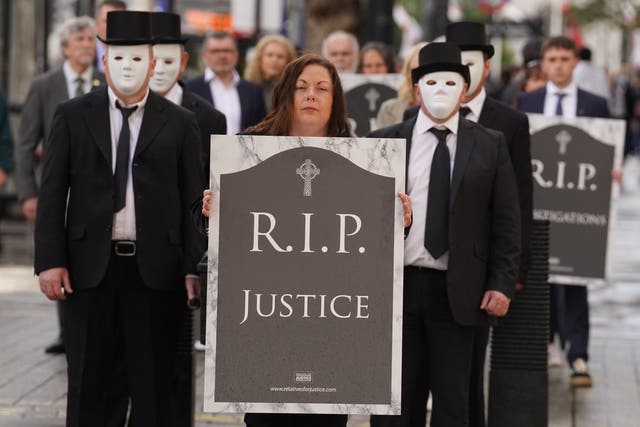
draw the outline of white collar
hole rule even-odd
[[[210,83],[211,81],[219,79],[218,78],[218,77],[211,69],[207,67],[204,72],[204,80],[206,83]],[[234,68],[233,73],[233,81],[232,83],[234,86],[238,84],[240,80],[240,76],[236,70]]]
[[[550,81],[547,82],[546,90],[548,95],[554,95],[557,93],[562,93],[566,94],[570,96],[577,96],[577,92],[578,88],[576,83],[572,79],[572,81],[569,85],[562,89],[559,89],[555,84]]]
[[[62,67],[66,79],[71,82],[75,82],[75,80],[79,75],[83,79],[85,83],[89,83],[93,86],[92,78],[93,72],[93,66],[90,65],[84,72],[79,74],[73,70],[68,60],[65,60]]]
[[[177,80],[176,82],[172,87],[164,96],[167,99],[171,101],[175,104],[177,105],[181,105],[182,100],[183,96],[183,90]]]
[[[122,106],[129,107],[137,106],[138,107],[137,111],[141,111],[145,107],[147,100],[149,92],[148,88],[143,98],[138,102],[134,104],[128,105],[118,98],[112,88],[108,86],[108,90],[109,104],[110,108],[116,109],[116,101],[118,101]]]
[[[481,90],[471,101],[463,105],[469,108],[474,115],[479,118],[482,110],[482,108],[486,99],[486,92],[483,86]]]
[[[433,127],[441,129],[446,127],[452,134],[457,135],[458,131],[459,115],[458,113],[454,114],[450,119],[445,122],[441,124],[437,124],[432,121],[422,110],[420,107],[419,111],[415,126],[418,133],[420,134],[425,133]]]

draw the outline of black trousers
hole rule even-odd
[[[430,423],[430,427],[458,427],[469,426],[469,387],[475,327],[460,326],[454,321],[450,308],[446,280],[446,272],[412,267],[406,267],[404,274],[403,354],[402,385],[402,416],[371,416],[371,427],[390,426],[407,426],[425,427],[427,393],[431,391],[433,399],[433,409]]]
[[[182,302],[177,291],[163,292],[152,290],[145,286],[138,272],[136,257],[122,257],[112,254],[104,279],[98,287],[91,289],[77,289],[67,297],[65,304],[65,342],[68,365],[68,380],[67,427],[89,427],[109,425],[122,416],[122,408],[115,409],[122,401],[122,378],[126,376],[126,387],[131,400],[130,427],[170,427],[171,411],[170,393],[180,309]]]
[[[328,414],[275,414],[253,413],[247,413],[244,418],[245,423],[247,427],[345,427],[348,419],[348,415]]]
[[[469,407],[470,411],[469,420],[470,427],[485,427],[486,423],[485,416],[484,383],[484,370],[486,358],[486,352],[489,336],[490,325],[483,325],[475,327],[470,384]]]
[[[561,343],[570,345],[567,357],[570,364],[579,357],[588,360],[588,350],[590,323],[589,318],[588,291],[587,286],[551,284],[551,310],[555,319],[556,327],[560,337]]]

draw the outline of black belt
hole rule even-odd
[[[129,240],[113,240],[112,243],[115,255],[120,256],[127,256],[127,257],[136,255],[136,242]]]

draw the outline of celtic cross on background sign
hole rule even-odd
[[[300,167],[296,169],[296,174],[300,176],[304,181],[304,187],[303,196],[308,197],[312,196],[311,185],[311,180],[320,174],[320,169],[317,168],[310,159],[306,159],[304,163]]]

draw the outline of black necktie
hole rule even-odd
[[[467,106],[461,106],[459,110],[460,115],[464,118],[468,117],[467,116],[471,111],[471,109]]]
[[[117,212],[124,208],[126,201],[126,191],[128,175],[128,169],[130,145],[130,131],[128,119],[131,114],[137,109],[137,105],[130,108],[126,108],[122,106],[116,100],[116,107],[122,112],[122,126],[118,140],[116,156],[116,164],[114,176],[114,186],[115,190],[114,205],[114,212]]]
[[[428,194],[428,200],[425,231],[425,247],[434,259],[437,259],[448,250],[448,230],[450,187],[450,155],[446,143],[446,137],[449,133],[449,129],[441,129],[431,128],[430,131],[436,136],[438,143],[434,153],[431,167]]]
[[[84,79],[80,76],[78,76],[74,81],[76,84],[75,97],[80,96],[84,94]]]
[[[559,93],[559,92],[555,94],[557,97],[557,101],[555,113],[556,116],[563,116],[562,100],[568,94],[564,93]]]

